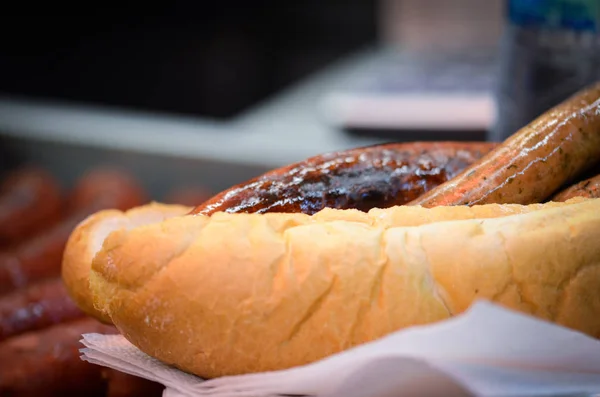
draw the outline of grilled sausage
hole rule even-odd
[[[586,179],[575,184],[561,191],[552,197],[552,201],[563,202],[575,197],[600,198],[600,174],[590,178]]]
[[[552,109],[546,112],[516,133],[480,160],[465,169],[453,179],[431,190],[408,204],[429,207],[444,205],[468,205],[492,203],[505,203],[526,204],[540,202],[546,199],[564,184],[591,167],[600,161],[600,82],[577,93]]]
[[[344,209],[354,208],[363,211],[376,207],[385,208],[403,204],[418,197],[438,185],[451,179],[466,167],[472,164],[493,148],[496,144],[481,142],[416,142],[372,146],[321,155],[269,172],[247,182],[233,187],[217,195],[194,209],[191,214],[211,214],[217,211],[258,213],[275,212],[298,212],[313,214],[326,207]]]
[[[46,171],[38,167],[28,166],[11,172],[0,184],[0,245],[5,246],[14,244],[47,227],[58,220],[62,214],[63,206],[63,199],[61,189],[57,181]]]
[[[101,324],[90,318],[85,318],[71,322],[60,324],[40,331],[23,334],[6,340],[0,344],[0,395],[17,397],[40,396],[48,397],[55,396],[80,395],[91,396],[104,396],[106,392],[106,383],[101,374],[102,367],[81,360],[79,349],[83,347],[80,342],[82,334],[96,332],[106,334],[113,334],[117,332],[114,327]]]
[[[145,198],[140,188],[132,178],[121,172],[110,170],[98,169],[84,176],[74,189],[70,202],[71,211],[67,216],[51,228],[40,233],[7,252],[0,253],[0,293],[6,293],[25,286],[42,279],[59,275],[63,252],[67,239],[76,225],[92,213],[103,209],[110,208],[125,210],[145,202]]]
[[[167,204],[176,204],[188,206],[193,207],[210,199],[213,195],[209,193],[209,189],[201,187],[188,186],[186,187],[179,187],[172,190],[165,195],[163,202]]]
[[[102,375],[107,381],[107,388],[106,397],[161,397],[164,389],[164,386],[158,383],[108,368],[102,368]]]
[[[17,291],[0,297],[0,342],[12,336],[30,331],[41,329],[56,324],[79,318],[84,316],[69,296],[61,278],[56,278],[37,283],[24,290]]]
[[[109,208],[120,209],[128,209],[139,205],[147,201],[146,195],[142,188],[134,177],[127,172],[119,169],[107,167],[98,167],[84,174],[75,186],[70,197],[69,206],[76,211],[82,211],[87,214],[95,212],[101,209]]]

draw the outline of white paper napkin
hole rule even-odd
[[[166,387],[164,397],[200,396],[233,397],[293,396],[346,397],[362,396],[387,397],[442,395],[447,396],[496,396],[500,397],[557,396],[600,396],[600,341],[566,328],[509,310],[485,301],[477,301],[464,314],[430,325],[408,328],[309,365],[281,371],[220,378],[206,381],[165,365],[141,352],[120,335],[84,334],[81,342],[87,347],[82,350],[82,359],[161,383]]]

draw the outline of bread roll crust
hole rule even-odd
[[[95,309],[89,287],[89,275],[93,257],[99,251],[106,236],[116,230],[123,229],[127,230],[144,223],[150,223],[159,222],[174,216],[183,215],[193,208],[179,205],[170,205],[152,202],[146,205],[140,206],[124,212],[119,210],[103,210],[89,216],[78,225],[71,234],[65,248],[61,271],[63,280],[70,296],[81,310],[102,322],[108,324],[112,323],[110,317],[105,313],[100,312]]]
[[[600,199],[577,199],[566,202],[529,205],[487,205],[468,207],[399,207],[362,213],[350,210],[326,210],[312,216],[301,214],[216,214],[208,216],[182,216],[128,230],[121,229],[109,234],[93,261],[89,282],[96,309],[109,316],[124,336],[141,350],[183,370],[207,378],[244,373],[282,369],[311,362],[406,327],[442,320],[466,310],[475,299],[481,298],[570,327],[596,337],[600,336],[600,244]]]

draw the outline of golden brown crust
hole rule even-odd
[[[89,288],[89,273],[93,257],[100,248],[105,237],[110,233],[119,229],[129,229],[147,222],[158,222],[171,217],[185,214],[190,211],[191,207],[154,203],[137,207],[125,212],[117,210],[106,210],[100,211],[88,217],[77,226],[70,236],[64,252],[62,266],[62,277],[70,296],[84,312],[105,323],[111,324],[110,318],[102,313],[98,312],[93,306]]]
[[[478,297],[568,326],[594,336],[600,336],[600,273],[597,266],[600,262],[600,199],[576,199],[563,203],[434,208],[400,207],[363,213],[351,210],[326,210],[312,216],[301,214],[216,214],[209,216],[182,216],[128,230],[122,228],[110,234],[93,261],[89,284],[98,309],[108,314],[122,334],[144,352],[184,370],[207,377],[280,369],[310,362],[408,326],[442,320],[465,310]]]

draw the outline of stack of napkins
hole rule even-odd
[[[204,380],[165,365],[141,352],[120,335],[87,334],[83,336],[82,359],[158,382],[165,385],[164,397],[197,396],[233,397],[294,396],[396,397],[409,396],[520,396],[600,396],[600,341],[577,332],[512,311],[485,301],[478,301],[466,312],[448,320],[425,326],[408,328],[309,365],[280,371]]]

